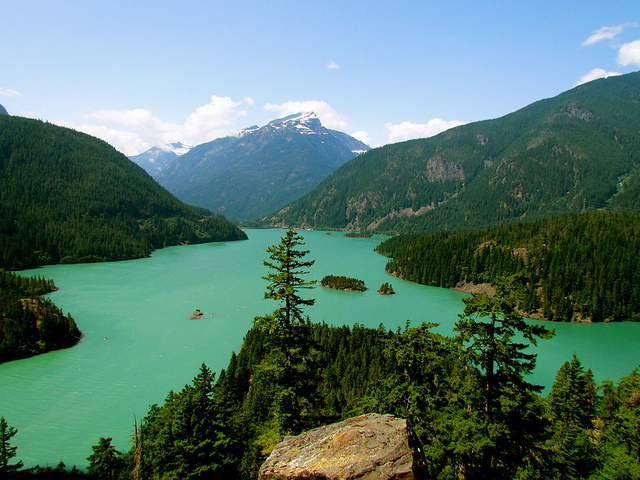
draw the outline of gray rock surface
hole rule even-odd
[[[413,480],[414,476],[412,470],[412,453],[408,445],[406,421],[390,415],[368,414],[337,423],[311,430],[300,435],[287,437],[276,447],[260,469],[259,480],[288,480],[307,479],[311,480],[330,479],[386,480],[391,479]]]

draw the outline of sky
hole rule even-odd
[[[640,4],[638,0],[464,1],[397,0],[348,2],[343,1],[109,0],[0,0],[0,102],[10,114],[39,119],[79,130],[104,139],[129,157],[157,145],[180,141],[192,146],[294,113],[314,111],[326,127],[345,132],[374,147],[414,138],[431,136],[458,124],[500,117],[543,98],[552,97],[595,78],[640,70]]]

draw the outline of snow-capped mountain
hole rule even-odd
[[[193,148],[185,154],[177,158],[156,176],[157,181],[184,202],[204,207],[236,220],[249,220],[261,217],[273,212],[310,191],[333,171],[356,156],[355,151],[367,151],[370,147],[344,133],[325,128],[313,112],[306,112],[274,120],[260,128],[254,126],[240,132],[237,136],[220,138]]]

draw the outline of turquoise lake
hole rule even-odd
[[[50,266],[20,273],[52,278],[60,289],[49,296],[66,313],[71,313],[83,333],[82,342],[72,348],[0,365],[0,415],[20,431],[11,441],[25,465],[57,465],[60,460],[82,468],[100,437],[111,437],[118,450],[128,451],[134,420],[146,416],[149,405],[162,402],[170,390],[178,390],[191,381],[203,361],[216,373],[226,366],[233,350],[237,351],[255,316],[272,312],[277,304],[263,298],[267,282],[259,277],[268,273],[262,262],[267,259],[266,248],[279,242],[284,230],[247,230],[249,241],[173,247],[156,251],[150,258],[112,263]],[[303,231],[309,258],[317,261],[306,278],[318,280],[329,274],[362,278],[370,290],[360,293],[334,291],[318,287],[304,293],[317,303],[305,310],[312,320],[337,325],[357,323],[376,328],[381,323],[392,330],[404,325],[408,318],[415,327],[423,322],[436,322],[440,333],[449,334],[463,308],[462,293],[404,282],[385,273],[386,259],[372,251],[383,238],[345,238],[338,233]],[[538,346],[538,366],[532,380],[549,389],[560,366],[576,352],[585,367],[593,370],[597,382],[629,375],[640,363],[640,323],[610,324],[546,324],[556,328],[556,337]],[[397,295],[383,297],[375,292],[383,282],[391,282]],[[188,320],[196,308],[205,312],[201,320]]]

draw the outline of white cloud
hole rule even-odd
[[[310,101],[290,101],[279,105],[266,103],[264,107],[267,110],[274,110],[280,112],[281,117],[303,112],[314,112],[318,117],[323,125],[328,128],[343,131],[348,128],[348,122],[345,116],[337,113],[327,102],[314,100]]]
[[[621,73],[617,72],[608,72],[601,68],[594,68],[588,73],[580,77],[579,81],[573,86],[577,86],[600,78],[608,78],[606,77],[621,75]]]
[[[327,67],[327,68],[332,69],[338,69],[341,67],[332,60],[334,59],[331,59]]]
[[[56,122],[62,125],[70,127],[98,137],[110,143],[119,150],[129,156],[140,153],[155,145],[180,141],[194,146],[223,136],[235,134],[238,130],[235,123],[238,119],[247,116],[247,112],[240,107],[244,104],[251,106],[254,101],[248,97],[241,102],[235,102],[229,97],[220,97],[213,95],[209,103],[199,107],[187,117],[184,123],[178,124],[164,121],[147,109],[117,110],[102,110],[89,113],[84,118],[108,123],[115,126],[95,125],[86,123],[80,124],[72,124],[68,122]]]
[[[619,48],[618,57],[618,64],[622,66],[630,66],[628,65],[640,66],[640,39],[632,42],[624,44]]]
[[[358,131],[349,135],[353,136],[352,137],[366,144],[367,145],[371,146],[371,140],[368,134],[368,132],[364,131]]]
[[[448,121],[438,118],[430,119],[426,124],[418,124],[407,121],[397,124],[387,123],[385,126],[389,132],[388,142],[392,143],[405,140],[428,137],[432,136],[454,127],[464,124],[466,122],[456,121]]]
[[[139,133],[109,128],[105,126],[86,124],[76,124],[72,122],[64,121],[53,121],[55,124],[73,129],[78,131],[83,132],[106,141],[119,151],[128,156],[132,156],[147,150],[154,145],[144,140]]]
[[[604,40],[610,40],[614,38],[621,33],[622,33],[625,28],[633,24],[623,24],[615,26],[604,26],[597,30],[592,33],[582,44],[582,46],[587,46],[592,45]]]
[[[1,96],[12,97],[17,97],[22,95],[18,92],[9,88],[3,87],[0,86],[0,94]]]

